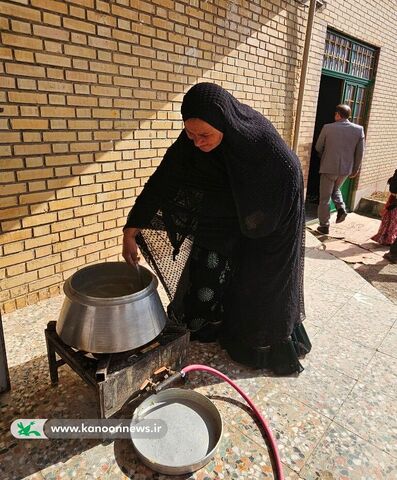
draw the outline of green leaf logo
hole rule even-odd
[[[19,422],[17,425],[19,429],[18,432],[19,435],[28,437],[32,435],[36,436],[41,436],[41,433],[36,430],[31,430],[32,425],[33,425],[36,423],[33,421],[31,422],[25,426],[24,426],[22,422]]]

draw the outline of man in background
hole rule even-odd
[[[318,215],[320,225],[317,229],[321,234],[329,234],[330,216],[330,203],[332,199],[337,209],[337,216],[336,223],[343,222],[347,216],[346,207],[341,193],[340,188],[346,178],[354,178],[358,173],[361,166],[365,145],[365,141],[364,130],[362,126],[350,122],[351,110],[348,105],[341,104],[336,107],[335,112],[335,122],[330,124],[325,124],[322,129],[315,146],[316,150],[321,157],[320,166],[320,183]]]

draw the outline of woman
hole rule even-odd
[[[372,237],[373,240],[383,245],[392,245],[397,239],[397,170],[395,170],[394,175],[388,179],[390,195],[384,209],[381,214],[382,216],[382,221],[377,234]]]
[[[166,154],[162,162],[143,189],[129,215],[124,229],[123,256],[131,265],[138,261],[136,239],[142,252],[159,276],[172,300],[168,312],[171,317],[186,324],[191,332],[191,338],[201,341],[219,341],[234,360],[256,368],[269,368],[279,375],[303,371],[298,358],[311,350],[310,342],[301,323],[304,317],[303,290],[304,211],[303,182],[299,161],[267,119],[247,105],[241,103],[220,86],[210,83],[201,83],[192,87],[184,97],[181,110],[185,128]]]

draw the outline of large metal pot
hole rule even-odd
[[[113,353],[125,351],[137,348],[153,340],[162,330],[166,323],[167,319],[157,291],[158,281],[151,271],[141,266],[137,268],[122,262],[107,262],[86,267],[78,271],[65,281],[64,288],[65,298],[56,328],[57,333],[65,343],[77,349],[94,353]]]

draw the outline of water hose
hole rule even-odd
[[[203,371],[218,377],[230,384],[244,399],[253,411],[264,429],[274,458],[276,478],[279,480],[284,480],[283,470],[276,441],[270,429],[262,415],[249,397],[239,386],[223,373],[211,367],[205,365],[195,364],[184,367],[181,371],[181,376],[184,377],[188,372],[197,371]]]

